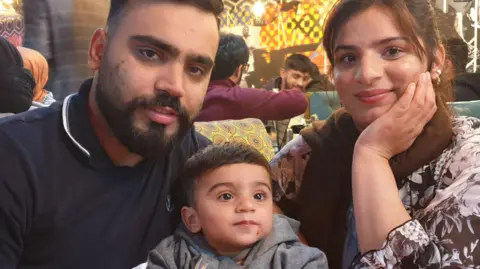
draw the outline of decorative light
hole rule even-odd
[[[262,17],[262,16],[265,12],[265,8],[262,2],[261,1],[257,1],[253,6],[253,14],[257,17]]]
[[[1,10],[2,14],[6,12],[8,13],[13,12],[14,12],[13,3],[14,5],[14,0],[0,0],[0,12]]]

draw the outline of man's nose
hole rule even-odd
[[[179,98],[184,96],[184,69],[183,65],[175,61],[171,63],[164,66],[162,70],[162,74],[158,78],[156,84],[156,89],[159,89],[165,91],[170,95]]]

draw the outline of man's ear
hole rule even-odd
[[[432,80],[434,80],[438,79],[441,73],[443,73],[445,67],[446,55],[445,47],[441,44],[436,50],[434,56],[432,67],[430,71]]]
[[[94,33],[90,44],[88,58],[88,64],[91,69],[95,71],[96,71],[100,68],[100,64],[102,59],[104,55],[107,42],[107,32],[103,29],[97,29]]]
[[[244,68],[244,65],[240,65],[239,68],[238,66],[234,73],[234,75],[238,78],[240,77],[242,73],[242,69]]]
[[[286,73],[286,71],[282,68],[280,71],[280,76],[283,78],[281,79],[285,79]]]
[[[195,209],[191,207],[183,207],[181,211],[182,220],[184,224],[190,232],[195,233],[197,233],[201,231],[201,224],[197,213]]]

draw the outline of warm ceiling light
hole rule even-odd
[[[265,12],[265,8],[262,2],[258,1],[253,5],[253,14],[257,17],[261,17]]]

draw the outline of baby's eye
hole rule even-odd
[[[221,194],[219,197],[220,200],[227,201],[233,199],[233,195],[229,193],[223,193],[225,194]]]
[[[254,199],[259,200],[264,200],[265,198],[265,194],[261,193],[258,193],[254,195]]]

